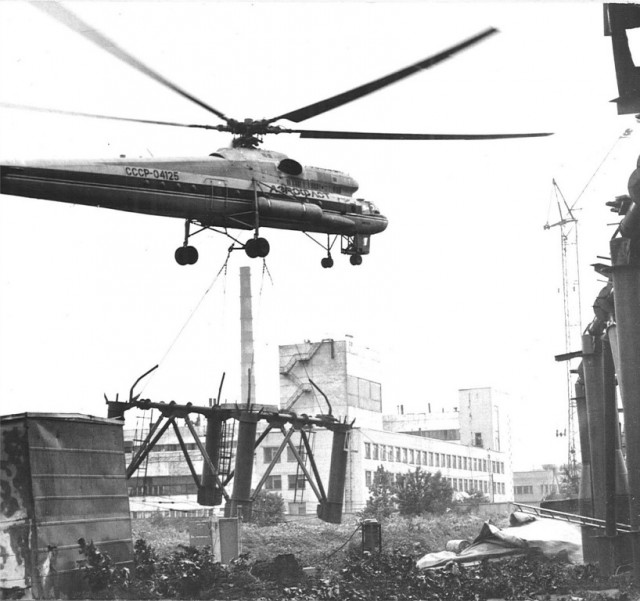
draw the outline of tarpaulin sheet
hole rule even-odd
[[[520,513],[514,513],[510,519],[511,527],[501,529],[487,522],[484,523],[478,536],[470,545],[459,553],[444,551],[428,554],[417,560],[417,567],[421,569],[441,567],[451,561],[460,562],[470,562],[506,556],[527,554],[535,549],[547,556],[555,556],[562,551],[566,551],[569,561],[576,563],[583,563],[580,525],[548,518],[535,517]]]

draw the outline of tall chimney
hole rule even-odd
[[[251,278],[250,267],[240,267],[240,300],[241,310],[240,314],[241,330],[241,394],[240,403],[247,403],[251,404],[255,403],[254,351],[253,340],[252,302],[251,291]]]

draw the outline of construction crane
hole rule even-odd
[[[555,179],[552,180],[552,202],[554,199],[558,210],[559,220],[554,223],[546,223],[543,229],[548,230],[555,227],[560,227],[562,267],[562,288],[564,319],[565,357],[572,357],[573,343],[579,347],[582,333],[579,253],[578,248],[578,223],[576,206],[620,141],[631,137],[634,129],[626,129],[613,143],[573,203],[569,205]],[[573,394],[574,386],[570,361],[565,362],[566,378],[566,392],[568,401],[567,424],[566,430],[560,429],[556,430],[556,437],[567,436],[567,465],[570,475],[576,474],[576,456],[579,439],[577,435],[577,418],[576,401]]]
[[[569,353],[573,350],[572,345],[580,340],[582,334],[581,315],[581,304],[579,262],[578,241],[578,220],[576,216],[575,203],[570,207],[555,179],[552,179],[552,195],[558,210],[559,220],[554,223],[546,223],[543,229],[548,230],[555,227],[559,227],[560,231],[562,267],[562,289],[564,324],[565,353]],[[576,401],[573,392],[573,386],[571,366],[569,361],[565,361],[565,378],[568,403],[567,420],[567,429],[563,432],[556,430],[556,436],[567,435],[567,464],[569,471],[573,474],[576,469],[577,417]]]

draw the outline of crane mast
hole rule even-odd
[[[565,353],[571,353],[573,343],[579,343],[582,334],[580,280],[578,242],[578,220],[573,209],[569,206],[556,181],[552,179],[552,191],[558,211],[559,219],[556,223],[551,224],[547,223],[543,228],[550,229],[558,226],[560,230],[562,278],[562,287]],[[574,387],[570,362],[564,361],[567,402],[567,427],[565,433],[557,429],[556,434],[567,437],[567,466],[572,475],[576,470],[576,456],[578,440],[577,433],[577,415],[576,400],[573,393]]]

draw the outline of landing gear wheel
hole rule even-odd
[[[184,248],[187,261],[187,264],[191,265],[195,264],[198,260],[199,256],[198,252],[196,248],[192,246],[188,246]]]
[[[259,256],[258,253],[257,239],[253,238],[245,242],[244,249],[248,257],[252,258],[256,258]]]
[[[260,237],[256,238],[253,238],[247,241],[244,246],[245,251],[247,255],[251,258],[255,258],[259,257],[264,258],[269,254],[270,248],[269,242],[265,238]]]
[[[176,249],[175,254],[175,258],[176,262],[180,265],[192,265],[196,263],[198,259],[198,252],[196,248],[192,246],[183,246]]]
[[[269,242],[265,238],[259,237],[255,239],[258,257],[264,258],[269,254],[270,248]]]
[[[362,256],[359,254],[355,254],[350,256],[350,263],[355,266],[360,265],[362,262]]]
[[[321,260],[321,264],[323,268],[329,268],[333,267],[334,263],[333,259],[330,257],[326,257]]]

